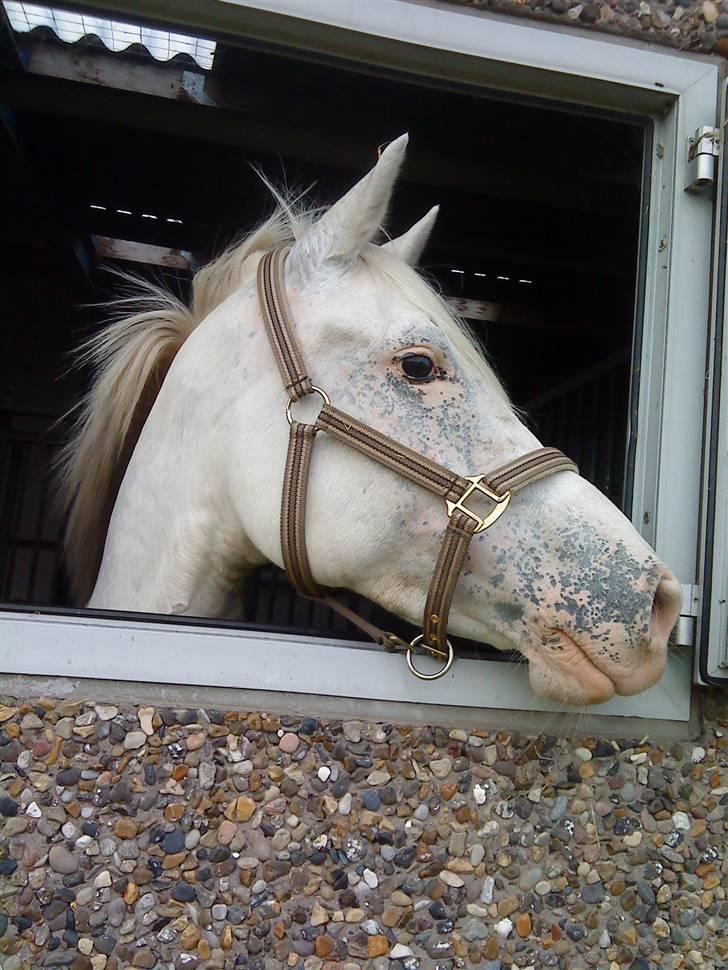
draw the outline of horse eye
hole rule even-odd
[[[409,354],[401,359],[400,364],[405,376],[414,381],[424,381],[430,379],[433,375],[435,367],[433,362],[430,357],[422,354]]]

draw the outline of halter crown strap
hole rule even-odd
[[[265,253],[260,262],[257,277],[259,300],[270,340],[283,381],[290,398],[295,401],[311,393],[313,389],[312,383],[306,371],[304,360],[298,341],[290,324],[292,319],[285,289],[283,270],[287,249],[281,249]]]
[[[287,249],[264,253],[259,263],[257,280],[260,303],[269,338],[289,399],[287,413],[290,425],[289,445],[285,468],[281,512],[281,544],[285,571],[296,590],[305,597],[320,599],[389,650],[404,646],[410,670],[423,679],[435,679],[448,671],[454,656],[447,634],[449,612],[472,537],[492,525],[508,507],[512,493],[540,479],[560,471],[579,472],[575,464],[556,448],[540,448],[504,464],[488,475],[461,476],[405,446],[332,405],[325,393],[311,383],[293,327],[285,290],[283,270]],[[311,458],[316,432],[322,431],[445,500],[449,519],[425,604],[422,633],[410,644],[368,622],[324,591],[315,580],[308,558],[305,537],[306,504]],[[303,424],[291,418],[291,403],[317,392],[325,402],[314,424]],[[433,675],[425,675],[415,668],[412,655],[416,646],[421,645],[426,651],[444,660],[443,668]],[[479,496],[487,499],[492,506],[484,516],[472,509],[472,501]]]

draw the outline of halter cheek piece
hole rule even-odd
[[[281,541],[284,564],[289,579],[300,595],[322,600],[388,650],[405,649],[408,668],[421,679],[433,680],[448,672],[455,656],[447,635],[448,617],[455,589],[472,537],[488,528],[506,511],[513,492],[559,471],[579,472],[575,464],[556,448],[536,449],[502,466],[489,475],[460,476],[372,428],[332,405],[327,394],[310,381],[293,327],[285,290],[283,270],[287,249],[266,252],[259,263],[257,279],[259,298],[270,341],[289,397],[286,414],[290,427],[281,509]],[[320,430],[444,499],[449,520],[425,604],[422,633],[410,643],[367,622],[322,589],[315,580],[308,560],[305,538],[306,499],[313,444]],[[318,394],[324,403],[313,425],[296,421],[292,415],[292,404],[308,395]],[[413,655],[418,646],[444,663],[436,673],[426,674],[415,668]],[[476,491],[493,503],[491,510],[482,518],[467,505]]]

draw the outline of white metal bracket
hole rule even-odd
[[[683,600],[681,612],[671,638],[672,642],[680,646],[695,646],[695,634],[696,618],[699,616],[702,604],[702,591],[700,586],[693,584],[682,584]]]
[[[717,170],[717,161],[720,151],[720,130],[707,125],[697,129],[692,137],[688,137],[686,178],[685,191],[696,193],[702,192],[712,187],[715,182]]]

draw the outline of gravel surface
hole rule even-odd
[[[725,703],[698,741],[653,744],[647,739],[562,738],[335,721],[213,710],[180,710],[39,699],[33,702],[0,702],[0,962],[5,970],[152,968],[302,968],[306,970],[499,968],[723,968],[728,960],[728,729]]]
[[[728,56],[728,9],[718,0],[665,0],[661,2],[649,2],[645,0],[610,0],[606,2],[581,0],[448,0],[450,3],[592,29],[669,45],[685,50]]]

